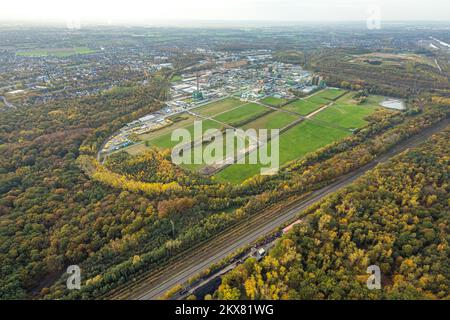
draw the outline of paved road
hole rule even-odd
[[[164,272],[152,283],[143,283],[133,289],[132,293],[127,296],[131,299],[156,299],[169,289],[175,285],[185,283],[190,278],[213,264],[220,261],[237,250],[248,245],[279,227],[294,220],[297,217],[298,213],[327,196],[348,185],[367,171],[373,168],[379,163],[381,163],[409,148],[416,146],[427,139],[433,134],[443,130],[448,124],[450,120],[446,119],[433,127],[429,128],[397,145],[388,152],[378,157],[368,164],[342,177],[333,183],[321,189],[315,191],[305,200],[300,201],[294,206],[282,213],[269,220],[265,220],[257,227],[234,238],[233,242],[225,242],[219,247],[208,248],[208,243],[196,249],[195,252],[189,253],[184,257],[184,261],[193,258],[197,258],[198,263],[191,265],[180,263],[175,269]],[[213,240],[219,241],[224,235],[220,235]]]

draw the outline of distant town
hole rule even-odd
[[[294,98],[293,89],[306,95],[326,86],[321,76],[315,76],[298,65],[287,64],[274,61],[271,52],[267,50],[256,50],[254,51],[245,51],[238,54],[229,54],[222,52],[206,52],[213,59],[201,61],[194,66],[183,69],[180,74],[175,76],[170,87],[170,97],[165,106],[159,111],[140,118],[130,123],[105,143],[101,153],[106,154],[133,144],[132,135],[139,135],[160,129],[171,124],[170,118],[178,114],[192,110],[202,105],[232,96],[248,102],[261,100],[266,97],[272,97],[288,100]],[[172,64],[166,63],[152,66],[153,71],[163,68],[173,68]],[[196,68],[207,65],[214,67],[205,71],[191,71]]]

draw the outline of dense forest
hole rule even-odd
[[[450,128],[443,132],[434,136],[426,144],[405,152],[386,163],[378,166],[350,186],[315,205],[302,214],[302,222],[280,239],[266,257],[259,263],[254,259],[249,259],[225,276],[214,297],[222,299],[449,299],[449,227],[450,211],[449,184],[450,148],[448,142],[450,138]],[[368,265],[378,265],[381,269],[382,290],[369,290],[366,286]]]
[[[114,91],[83,99],[42,105],[35,107],[25,107],[9,112],[3,112],[0,121],[0,240],[1,267],[0,272],[0,298],[25,298],[33,294],[33,289],[52,282],[68,264],[86,259],[90,254],[124,233],[125,226],[130,226],[144,217],[137,217],[137,213],[145,213],[147,199],[135,194],[120,197],[121,192],[92,181],[82,172],[76,161],[83,149],[95,150],[92,146],[101,143],[106,136],[127,122],[161,107],[155,99],[163,87],[160,80],[156,77],[148,86],[120,92]]]

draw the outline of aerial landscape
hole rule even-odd
[[[362,15],[347,19],[351,8],[336,6],[336,19],[318,9],[332,1],[319,0],[309,19],[293,1],[231,1],[222,7],[195,0],[182,3],[177,0],[169,3],[179,6],[162,21],[142,13],[114,21],[115,6],[98,21],[91,15],[62,22],[45,15],[7,3],[4,16],[0,12],[0,300],[145,300],[174,300],[184,303],[243,300],[272,302],[278,300],[449,300],[450,136],[450,15],[449,3],[436,0],[436,11],[414,10],[397,14],[396,0],[367,12],[360,2]],[[187,309],[185,303],[174,315],[200,315],[203,309]],[[275,19],[262,15],[273,7]],[[243,10],[232,17],[231,12],[242,4]],[[182,18],[193,11],[197,16]],[[171,11],[161,4],[161,12]],[[54,2],[45,0],[43,7]]]

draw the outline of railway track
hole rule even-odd
[[[238,224],[233,225],[222,231],[214,238],[203,242],[191,248],[190,251],[195,251],[207,244],[208,246],[208,250],[214,250],[223,246],[223,243],[233,239],[238,235],[253,227],[260,222],[259,220],[268,218],[276,214],[276,208],[271,210],[265,210],[262,214],[249,216],[246,220],[242,221]],[[150,273],[139,277],[135,277],[135,281],[140,283],[144,281],[149,284],[154,282],[160,280],[160,276],[164,275],[172,270],[176,269],[180,265],[192,262],[198,262],[199,257],[196,255],[192,256],[188,254],[177,255],[174,259],[167,262],[161,267]],[[130,294],[134,287],[138,290],[139,284],[133,285],[113,291],[107,296],[103,296],[113,299],[130,298],[136,294]],[[284,206],[277,209],[280,210],[284,210],[286,205],[288,206],[294,206],[299,199],[297,198]],[[171,264],[168,267],[167,264]]]

